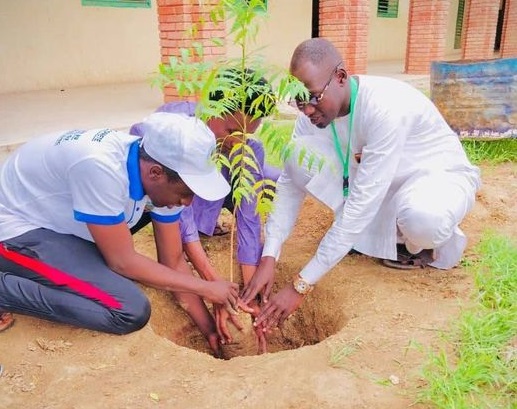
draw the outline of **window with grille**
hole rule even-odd
[[[136,8],[151,8],[151,0],[81,0],[81,4],[84,6],[92,6],[115,7],[123,7],[127,8],[131,7]]]
[[[378,0],[377,11],[377,16],[379,17],[390,18],[397,18],[398,16],[398,7],[399,1],[397,0]]]
[[[454,44],[454,49],[459,49],[461,48],[462,38],[462,30],[464,14],[465,2],[465,0],[459,0],[458,7],[458,11],[457,15],[455,31]]]

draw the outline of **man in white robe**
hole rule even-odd
[[[458,226],[474,204],[476,191],[480,188],[479,169],[469,162],[459,140],[432,102],[422,93],[406,83],[389,78],[349,74],[338,51],[328,40],[315,38],[299,44],[291,58],[290,72],[308,88],[309,97],[295,100],[300,112],[293,134],[295,153],[291,155],[277,183],[277,196],[274,209],[266,224],[265,242],[261,262],[252,280],[242,292],[242,301],[247,303],[261,293],[264,305],[255,323],[267,330],[281,324],[301,303],[304,297],[322,277],[353,249],[370,256],[380,258],[390,267],[405,268],[427,266],[449,269],[458,263],[466,246],[466,238]],[[275,263],[279,258],[282,245],[291,232],[306,194],[310,194],[334,211],[336,219],[323,238],[314,256],[290,283],[270,298],[274,277]],[[314,158],[324,158],[322,169]],[[299,152],[306,152],[303,161],[299,162]]]

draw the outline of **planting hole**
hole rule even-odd
[[[319,343],[337,332],[345,326],[347,319],[343,312],[342,300],[337,299],[337,293],[333,294],[332,290],[326,286],[322,288],[317,288],[309,295],[302,305],[284,325],[267,335],[267,352],[276,352],[294,349]],[[153,309],[150,325],[155,333],[170,340],[176,344],[206,353],[210,353],[205,340],[199,330],[191,321],[183,309],[181,309],[171,295],[165,292],[145,288],[146,292],[151,301]],[[245,328],[242,332],[232,331],[235,340],[234,344],[222,348],[226,358],[232,358],[238,356],[256,355],[257,351],[256,337],[253,331],[250,315],[242,312],[237,316]],[[294,273],[294,269],[291,275],[289,266],[279,263],[278,275],[282,277],[291,277]]]
[[[351,312],[350,307],[343,305],[351,299],[346,292],[348,287],[345,283],[346,277],[341,274],[333,274],[330,278],[322,280],[308,296],[289,320],[280,328],[267,335],[267,352],[276,352],[294,349],[319,343],[342,329],[348,321],[345,311]],[[179,345],[206,353],[211,353],[204,337],[185,312],[170,293],[141,286],[151,301],[152,309],[150,325],[155,333]],[[311,219],[308,229],[304,222],[300,223],[303,233],[302,239],[296,237],[298,233],[294,232],[294,240],[297,244],[295,248],[290,248],[290,242],[286,243],[285,253],[290,256],[290,261],[279,262],[276,269],[274,293],[290,282],[308,260],[298,259],[295,254],[312,254],[323,234],[331,223],[331,213],[325,213],[318,209],[319,219]],[[228,267],[229,263],[230,235],[200,239],[204,248],[212,263],[221,276],[227,279],[231,279]],[[240,312],[239,319],[246,329],[243,333],[231,332],[239,342],[224,349],[227,357],[255,355],[257,351],[256,339],[251,324],[251,315]],[[151,228],[145,228],[134,237],[139,251],[151,257],[155,258],[155,248]],[[235,262],[233,281],[238,282],[240,278],[239,266]],[[293,256],[297,261],[293,263]]]

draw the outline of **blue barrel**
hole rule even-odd
[[[440,61],[431,63],[431,98],[453,130],[457,132],[461,137],[488,138],[517,138],[517,58],[503,58],[490,60],[480,60]]]

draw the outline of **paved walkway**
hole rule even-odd
[[[82,128],[107,127],[117,129],[126,130],[134,123],[139,121],[157,108],[163,101],[161,91],[145,82],[138,82],[84,87],[60,90],[52,90],[7,94],[0,94],[0,161],[12,150],[30,138],[49,132]],[[424,90],[429,89],[429,75],[404,75],[402,62],[383,62],[370,64],[368,73],[374,75],[384,75],[403,79]]]
[[[82,128],[109,127],[116,129],[125,129],[155,110],[163,102],[161,90],[152,88],[145,82],[133,83],[115,84],[58,90],[38,91],[0,95],[0,158],[19,144],[35,136],[54,131]]]

